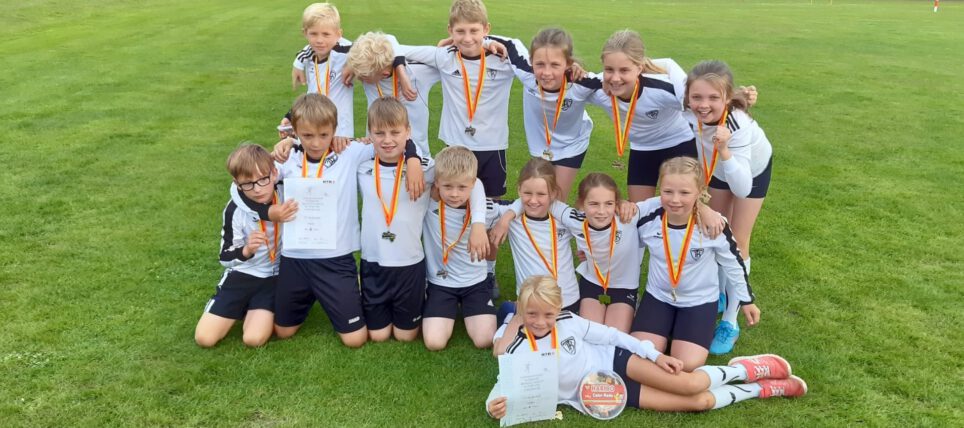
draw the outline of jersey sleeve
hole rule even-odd
[[[396,55],[400,55],[405,56],[407,60],[427,65],[437,69],[439,65],[438,64],[437,55],[440,48],[432,46],[419,46],[399,45]]]
[[[243,251],[246,241],[242,222],[245,216],[236,215],[238,207],[233,201],[228,203],[224,210],[221,241],[220,261],[223,266],[230,268],[240,265],[250,258],[243,256]]]
[[[640,356],[655,362],[661,353],[655,349],[654,345],[651,341],[637,339],[612,327],[586,320],[573,314],[572,321],[582,323],[582,329],[584,329],[584,340],[589,343],[600,345],[615,346],[628,350]]]
[[[308,62],[310,61],[313,54],[313,51],[310,45],[306,45],[303,49],[298,52],[293,62],[293,68],[305,70]]]
[[[469,203],[471,214],[471,224],[480,223],[487,224],[487,219],[488,205],[482,181],[477,178],[473,186],[469,199]]]
[[[745,264],[740,254],[731,230],[727,223],[724,227],[723,234],[716,239],[721,243],[716,250],[715,258],[720,267],[724,272],[728,280],[726,291],[728,298],[736,298],[742,305],[754,303],[755,298],[750,287],[746,270]]]
[[[493,37],[489,39],[500,42],[506,47],[508,60],[517,79],[528,89],[537,90],[538,86],[536,80],[533,69],[529,61],[529,54],[523,42],[517,39],[504,39]]]
[[[732,133],[731,137],[727,145],[731,153],[731,158],[721,162],[726,181],[734,195],[740,198],[744,198],[749,195],[752,188],[751,154],[750,141],[752,137],[748,131],[744,129],[739,129]]]
[[[685,89],[688,76],[686,72],[673,60],[669,58],[662,58],[658,59],[654,59],[653,63],[665,69],[670,83],[674,86],[675,96],[682,111],[683,110]]]
[[[574,208],[562,201],[554,200],[550,206],[550,215],[560,222],[567,229],[574,234],[582,230],[582,223],[581,214]]]

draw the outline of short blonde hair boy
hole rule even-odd
[[[550,276],[535,275],[537,276],[531,276],[524,281],[520,289],[518,297],[518,313],[524,314],[529,303],[532,299],[536,299],[557,309],[561,309],[563,300],[561,290],[556,281]]]
[[[355,41],[347,55],[347,65],[352,68],[357,76],[363,78],[375,77],[394,64],[394,52],[392,44],[384,33],[380,32],[368,32],[359,36]]]
[[[340,21],[340,15],[336,7],[329,3],[313,3],[306,8],[303,13],[302,20],[303,31],[319,24],[330,25],[336,28],[341,28]]]
[[[262,178],[258,175],[270,174],[274,165],[271,155],[262,147],[256,144],[249,142],[242,142],[229,156],[226,162],[226,167],[228,171],[235,180],[257,179]]]
[[[393,127],[410,127],[409,123],[407,110],[401,102],[393,97],[382,97],[375,100],[370,106],[368,112],[368,129],[371,130],[385,129]]]
[[[474,154],[467,148],[463,146],[449,146],[440,151],[435,158],[435,168],[436,182],[447,180],[457,180],[477,177],[478,161]]]
[[[487,11],[485,6],[481,0],[454,0],[450,8],[449,23],[449,27],[453,26],[457,23],[476,23],[484,25],[488,25]]]
[[[327,97],[323,95],[311,93],[302,95],[297,98],[292,107],[290,120],[295,131],[297,134],[299,128],[299,124],[310,124],[314,126],[325,126],[330,125],[333,129],[337,129],[338,119],[337,108],[333,102]]]

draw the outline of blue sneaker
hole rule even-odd
[[[505,321],[508,316],[513,314],[516,310],[516,303],[509,301],[504,301],[500,306],[497,313],[497,325],[502,325]]]
[[[740,331],[739,327],[734,325],[727,321],[721,321],[715,329],[714,338],[709,349],[709,353],[713,355],[724,355],[731,352],[739,336]]]
[[[722,314],[725,310],[727,302],[726,301],[726,296],[724,292],[719,293],[718,308],[718,314]]]

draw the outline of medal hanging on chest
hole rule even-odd
[[[540,96],[540,107],[541,107],[544,119],[544,129],[545,133],[546,147],[542,153],[542,157],[547,160],[552,161],[553,157],[551,149],[551,140],[557,126],[564,102],[567,88],[567,80],[565,76],[563,76],[562,86],[560,87],[554,113],[554,118],[551,129],[550,128],[548,118],[546,114],[544,91],[541,85],[538,84]]]
[[[527,225],[526,215],[524,213],[521,220],[524,229],[530,242],[550,274],[554,279],[558,280],[558,243],[556,231],[556,224],[554,219],[551,215],[549,218],[553,261],[551,265],[539,247],[536,241]]]
[[[468,125],[465,129],[465,133],[471,137],[475,137],[476,129],[472,124],[479,102],[480,97],[484,84],[486,72],[486,56],[484,50],[480,57],[480,62],[477,86],[473,98],[471,93],[469,77],[462,57],[460,52],[456,51],[456,56],[461,68],[461,73],[464,85],[464,93],[466,100],[467,107]]]
[[[706,150],[703,144],[702,136],[703,124],[701,120],[697,117],[698,139],[698,147],[701,152],[705,183],[707,186],[711,181],[717,165],[718,157],[718,149],[715,143],[713,144],[712,159],[708,164],[706,156]],[[725,107],[719,123],[720,125],[725,126],[729,108]]]
[[[445,203],[440,200],[439,206],[440,229],[442,253],[442,269],[437,272],[437,276],[445,279],[448,277],[448,273],[446,269],[450,251],[460,241],[466,230],[469,222],[470,214],[470,207],[467,207],[465,213],[462,226],[458,236],[451,244],[446,244],[446,232]]]
[[[612,163],[613,167],[620,170],[625,167],[621,159],[624,153],[626,144],[628,140],[639,94],[639,79],[637,77],[627,111],[625,125],[621,121],[618,99],[615,95],[611,95],[612,114],[614,121],[614,128],[616,143],[617,157]]]
[[[318,63],[317,58],[314,58],[314,71],[317,93],[321,95],[330,96],[330,70],[331,58],[329,57],[325,62],[326,67],[325,76],[325,80],[324,91],[322,91],[321,81],[320,80]]]
[[[671,295],[674,302],[677,302],[677,289],[681,278],[693,231],[695,215],[691,215],[688,221],[678,258],[678,264],[674,264],[669,237],[668,221],[665,212],[662,218],[662,237],[669,279],[671,284]]]
[[[393,191],[390,203],[390,208],[383,199],[382,192],[380,170],[380,162],[377,154],[374,161],[374,178],[377,196],[382,206],[387,229],[380,237],[390,242],[394,242],[396,235],[390,231],[391,224],[395,214],[397,207],[404,157],[400,158],[396,167],[393,187]]]
[[[269,249],[268,256],[269,254],[269,259],[273,264],[276,260],[276,256],[279,240],[279,224],[276,222],[272,222],[273,226],[273,242]],[[266,224],[264,220],[259,220],[260,229],[262,233],[263,233],[267,236]],[[278,201],[278,197],[277,192],[274,192],[272,196],[272,205],[276,205]]]
[[[392,97],[398,99],[398,79],[397,74],[393,70],[392,77]],[[379,98],[384,97],[383,92],[380,85],[380,82],[376,82],[374,85],[378,93]]]
[[[613,218],[610,228],[609,253],[607,267],[605,276],[603,276],[594,256],[591,241],[590,230],[588,220],[583,220],[583,230],[589,254],[589,258],[593,266],[595,275],[604,292],[598,296],[599,302],[604,305],[609,305],[612,297],[607,294],[612,268],[612,259],[614,252],[615,239],[617,230],[617,224],[615,218]]]

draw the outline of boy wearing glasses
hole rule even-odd
[[[274,322],[274,301],[276,281],[279,270],[278,258],[280,249],[278,223],[263,221],[252,207],[266,207],[276,201],[275,187],[278,175],[271,154],[256,144],[244,143],[231,153],[227,161],[227,167],[239,192],[232,192],[232,198],[224,209],[220,261],[226,268],[213,297],[209,300],[197,325],[195,335],[196,343],[203,348],[213,347],[226,335],[237,320],[243,320],[243,341],[247,346],[256,347],[264,345],[271,338]]]

